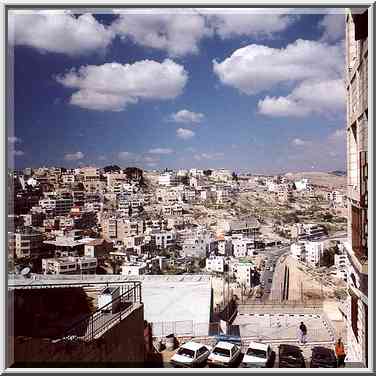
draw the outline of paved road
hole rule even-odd
[[[267,260],[265,264],[265,269],[262,273],[260,278],[264,285],[264,291],[263,300],[268,299],[271,292],[272,286],[272,282],[275,277],[275,273],[279,258],[290,250],[290,246],[285,247],[280,247],[265,251],[265,253],[267,256]]]

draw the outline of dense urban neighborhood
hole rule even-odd
[[[346,124],[347,170],[295,172],[257,173],[251,169],[207,168],[143,168],[133,163],[70,164],[7,168],[8,307],[10,311],[7,340],[15,367],[153,367],[310,368],[368,367],[368,88],[368,49],[367,14],[348,10],[343,25],[346,29],[346,79],[347,111]]]

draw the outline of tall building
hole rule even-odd
[[[367,212],[368,202],[368,108],[368,12],[360,9],[350,9],[346,15],[346,80],[347,114],[347,143],[348,215],[348,241],[344,244],[349,258],[348,281],[348,293],[349,291],[347,322],[348,349],[347,362],[360,362],[368,367],[368,216]]]

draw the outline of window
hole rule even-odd
[[[226,357],[230,357],[230,350],[228,349],[224,349],[219,347],[215,347],[212,354]]]
[[[180,348],[177,352],[178,355],[185,356],[192,359],[194,358],[195,352],[193,350],[184,348],[183,346],[182,348]]]

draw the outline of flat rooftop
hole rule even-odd
[[[144,304],[144,319],[153,323],[153,336],[159,336],[166,335],[174,332],[182,335],[187,334],[204,335],[208,335],[211,306],[211,282],[210,275],[147,275],[137,277],[133,276],[111,275],[33,275],[29,278],[25,278],[21,276],[9,276],[8,285],[19,286],[26,284],[31,287],[40,284],[61,284],[80,283],[84,284],[95,283],[101,283],[105,284],[111,282],[142,281],[142,300]]]

